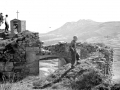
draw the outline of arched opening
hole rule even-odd
[[[64,58],[57,57],[53,58],[55,57],[51,58],[51,57],[46,59],[44,58],[39,61],[39,74],[41,78],[43,78],[49,75],[54,72],[54,71],[58,69],[64,65],[66,64],[66,62]]]

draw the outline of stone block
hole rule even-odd
[[[0,71],[4,71],[4,62],[0,62]]]
[[[28,69],[29,69],[29,75],[39,75],[39,61],[35,61],[31,63],[28,63],[26,64]]]
[[[59,58],[58,63],[58,68],[62,67],[63,65],[67,64],[64,58]]]
[[[13,67],[13,62],[9,62],[5,64],[5,71],[12,71],[12,70],[14,66]]]
[[[39,51],[39,47],[26,47],[26,52],[29,51],[27,52],[32,51],[36,51],[34,52]]]
[[[28,69],[29,67],[30,72],[29,73],[33,75],[38,75],[39,73],[39,61],[35,59],[38,59],[36,57],[36,53],[33,51],[35,50],[31,50],[35,48],[28,48],[28,51],[26,51],[26,59],[27,65],[26,63],[27,67]]]

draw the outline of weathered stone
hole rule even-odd
[[[0,62],[0,72],[3,71],[4,71],[4,65],[5,63],[4,62]]]
[[[29,31],[25,30],[27,31],[24,31],[20,33],[13,38],[5,41],[1,43],[0,44],[4,46],[5,47],[0,50],[0,60],[1,62],[5,62],[3,66],[1,63],[1,72],[5,71],[7,74],[7,72],[11,72],[15,73],[16,77],[15,75],[16,79],[17,77],[19,78],[20,76],[20,78],[30,75],[38,75],[39,73],[39,61],[36,61],[36,55],[39,51],[39,47],[41,47],[41,43],[42,44],[40,40],[39,41],[39,37],[38,33],[33,33]],[[6,63],[7,62],[9,63]]]
[[[9,71],[7,72],[11,71],[12,71],[12,70],[14,66],[13,67],[13,62],[7,62],[5,65],[5,71]]]
[[[39,61],[35,59],[38,59],[36,58],[36,54],[34,50],[29,49],[29,50],[26,51],[26,61],[27,63],[26,64],[28,69],[29,67],[30,71],[29,73],[34,75],[38,75],[39,73]]]
[[[59,58],[58,63],[58,68],[62,67],[63,65],[67,64],[64,58]]]

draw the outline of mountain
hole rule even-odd
[[[92,40],[98,40],[102,38],[103,39],[107,37],[107,38],[110,37],[108,38],[114,37],[119,34],[120,34],[120,21],[103,22],[97,22],[90,20],[80,20],[76,22],[68,22],[64,24],[64,25],[57,29],[52,31],[45,34],[42,34],[40,35],[42,42],[43,40],[46,45],[57,43],[60,41],[70,42],[71,41],[73,36],[75,35],[78,36],[79,41],[89,41],[87,42],[91,41],[92,43]]]

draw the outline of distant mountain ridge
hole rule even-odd
[[[97,22],[90,20],[80,20],[76,22],[68,22],[64,24],[64,25],[57,29],[49,32],[45,34],[40,35],[42,41],[44,41],[46,45],[57,43],[59,41],[63,41],[70,42],[72,38],[74,35],[78,36],[80,42],[81,41],[87,41],[94,38],[94,39],[97,38],[102,38],[108,36],[109,36],[109,37],[118,35],[120,32],[120,21],[103,22]]]

